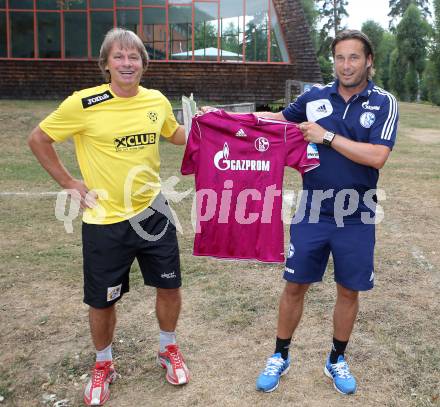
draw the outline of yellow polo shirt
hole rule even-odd
[[[138,95],[128,98],[121,98],[113,94],[108,84],[95,87],[75,92],[63,102],[56,110],[40,123],[39,127],[57,143],[73,137],[78,162],[86,187],[98,193],[98,204],[96,208],[84,210],[83,219],[84,223],[101,224],[109,224],[119,222],[134,216],[149,206],[160,191],[160,173],[159,136],[171,137],[179,126],[173,114],[171,105],[165,96],[158,91],[139,87]]]

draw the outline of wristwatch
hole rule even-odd
[[[333,140],[335,136],[335,133],[328,131],[326,131],[323,137],[323,144],[329,147],[330,147]]]

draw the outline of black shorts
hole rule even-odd
[[[160,194],[149,208],[129,220],[107,225],[82,224],[84,289],[84,303],[96,308],[105,308],[112,305],[120,299],[124,293],[129,291],[129,271],[136,257],[138,261],[145,285],[161,288],[177,288],[181,286],[179,251],[175,227],[172,221],[172,216],[165,198]],[[160,208],[159,210],[152,209],[153,207]]]

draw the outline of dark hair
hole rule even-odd
[[[358,30],[351,30],[347,29],[339,32],[336,36],[332,42],[331,47],[333,57],[335,57],[335,49],[337,44],[342,41],[354,39],[362,42],[364,50],[364,53],[367,58],[371,55],[372,61],[372,65],[368,69],[368,78],[371,79],[375,72],[373,65],[374,63],[374,50],[373,45],[371,41],[367,35],[362,32]]]

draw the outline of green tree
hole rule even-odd
[[[318,60],[320,67],[321,73],[324,83],[332,82],[331,81],[335,79],[334,78],[334,70],[333,63],[330,59],[323,57],[325,56],[320,56],[319,55]]]
[[[334,78],[334,73],[333,62],[331,52],[331,45],[333,38],[325,34],[322,30],[319,37],[319,46],[317,50],[318,64],[319,62],[321,72],[323,79],[324,83],[331,82]]]
[[[317,25],[320,19],[320,15],[318,9],[317,9],[315,0],[301,0],[301,2],[305,16],[307,22],[309,27],[310,33],[315,50],[318,50],[319,46],[319,35]]]
[[[404,82],[406,95],[409,100],[416,100],[419,88],[419,83],[426,65],[427,50],[428,42],[428,36],[430,32],[430,27],[427,22],[423,19],[420,11],[415,4],[410,4],[397,27],[396,33],[397,49],[399,59],[405,68]]]
[[[368,20],[363,23],[361,30],[368,36],[372,43],[375,54],[375,60],[374,64],[376,72],[375,77],[375,81],[378,85],[383,86],[382,77],[382,58],[383,60],[381,45],[384,36],[385,30],[376,22],[372,20]]]
[[[412,63],[408,63],[408,68],[405,74],[404,81],[406,94],[409,101],[412,102],[418,101],[417,100],[419,89],[418,76],[416,68],[414,64]]]
[[[242,46],[239,42],[239,26],[233,22],[229,22],[228,26],[223,30],[222,35],[222,42],[221,49],[239,54],[243,53],[242,52]]]
[[[431,59],[427,64],[427,66],[423,74],[421,85],[421,98],[428,101],[432,103],[440,106],[440,82],[436,67]]]
[[[363,23],[361,30],[363,32],[368,36],[372,43],[375,51],[376,50],[377,51],[382,40],[385,31],[382,26],[378,23],[372,20],[367,20],[367,21]]]
[[[434,10],[434,35],[433,48],[430,60],[432,61],[434,71],[433,72],[436,76],[440,86],[440,0],[433,0]]]
[[[316,7],[316,5],[315,0],[301,0],[301,2],[306,19],[308,24],[310,28],[315,28],[315,30],[320,17],[319,12]]]
[[[210,21],[204,21],[200,22],[194,24],[194,44],[195,50],[207,48],[212,47],[217,48],[217,24]]]
[[[440,0],[433,0],[434,10],[434,20],[432,44],[429,60],[426,68],[423,74],[421,86],[421,93],[422,99],[427,100],[436,105],[440,105]]]
[[[388,15],[390,18],[390,28],[393,28],[393,24],[396,18],[402,17],[410,5],[412,4],[418,7],[424,17],[431,16],[431,13],[429,7],[429,0],[389,0],[389,11]]]
[[[348,4],[348,0],[318,0],[319,5],[320,3],[319,12],[322,19],[327,19],[322,29],[329,37],[332,30],[335,36],[341,29],[341,22],[343,17],[348,15],[346,8],[345,8]]]
[[[406,11],[410,4],[416,5],[421,11],[424,17],[432,15],[429,8],[429,0],[389,0],[389,8],[390,10],[388,16],[393,17],[391,18],[397,17],[401,17]]]
[[[392,91],[400,100],[406,100],[406,88],[403,82],[406,72],[406,65],[402,59],[401,55],[399,53],[396,47],[392,52],[390,57],[389,78],[389,86]]]
[[[376,61],[375,65],[378,72],[380,76],[380,82],[377,84],[387,90],[391,90],[390,79],[391,76],[390,73],[391,57],[392,53],[396,48],[396,38],[394,34],[390,32],[385,31],[381,42],[378,50],[380,57],[379,61]]]
[[[267,61],[267,15],[264,11],[255,13],[253,20],[252,20],[246,24],[245,36],[246,40],[246,61]]]
[[[346,10],[347,0],[302,0],[303,7],[306,15],[307,20],[315,24],[314,29],[314,42],[323,80],[326,82],[333,80],[334,76],[333,71],[333,65],[331,57],[331,43],[335,35],[340,31],[342,18],[349,15]],[[326,21],[318,33],[317,23],[323,20]]]

